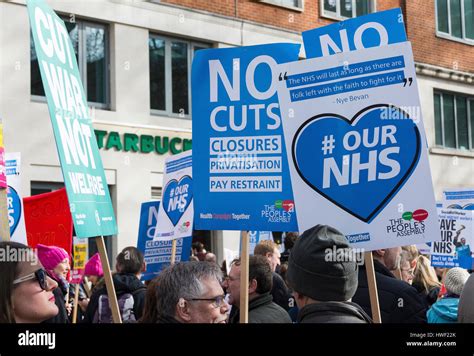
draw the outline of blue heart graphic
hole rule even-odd
[[[13,235],[19,223],[21,216],[21,200],[16,190],[10,186],[8,186],[8,212],[10,228],[10,235]],[[13,222],[10,221],[13,220]]]
[[[292,144],[292,156],[298,174],[311,188],[347,212],[364,222],[370,222],[377,216],[405,183],[418,163],[421,151],[420,134],[416,125],[405,111],[390,105],[380,104],[364,108],[350,120],[337,114],[323,114],[310,118],[298,129]],[[371,161],[370,170],[363,165]],[[359,161],[359,169],[354,169],[357,165]]]
[[[192,182],[192,178],[189,176],[183,176],[179,182],[175,179],[170,180],[166,186],[163,197],[163,204],[164,209],[170,220],[174,226],[178,223],[184,213],[191,202],[193,197]]]

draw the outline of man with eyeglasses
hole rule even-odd
[[[156,278],[157,285],[155,293],[156,299],[157,323],[227,323],[227,318],[228,305],[224,299],[224,292],[221,286],[222,278],[222,272],[216,264],[207,262],[185,262],[175,264],[162,271],[160,275]]]
[[[288,313],[281,307],[274,302],[271,294],[272,286],[272,270],[269,262],[266,257],[259,255],[254,255],[249,257],[249,306],[248,323],[291,323],[291,319]],[[225,286],[229,294],[229,303],[233,306],[229,318],[229,323],[239,323],[240,291],[240,258],[233,261],[229,275],[225,282]]]

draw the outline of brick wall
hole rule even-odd
[[[412,42],[415,59],[418,62],[430,64],[474,73],[474,46],[436,37],[435,0],[379,0],[376,4],[377,11],[381,11],[396,7],[402,7],[405,17],[408,38]],[[321,17],[320,0],[305,0],[303,12],[259,2],[255,0],[218,0],[214,1],[202,0],[162,0],[162,2],[210,12],[226,16],[233,17],[295,31],[300,32],[317,27],[324,26],[334,21]]]
[[[202,0],[162,0],[162,2],[210,12],[226,16],[233,17],[295,31],[300,32],[332,23],[332,20],[320,17],[320,0],[304,0],[304,11],[302,12],[253,0],[218,0],[214,1]],[[380,11],[399,6],[399,0],[385,0],[377,2],[377,10]],[[237,3],[237,12],[235,5]]]
[[[447,68],[470,72],[474,74],[474,46],[442,38],[436,37],[435,0],[410,0],[406,2],[407,13],[406,14],[407,32],[409,40],[412,42],[415,60],[422,63],[426,63]]]

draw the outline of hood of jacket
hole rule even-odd
[[[444,319],[450,321],[456,322],[457,320],[458,309],[459,299],[457,298],[444,298],[433,304],[431,308],[428,312],[428,322],[433,322],[436,318]]]
[[[117,273],[113,275],[113,279],[114,285],[117,295],[120,295],[126,293],[132,293],[140,289],[146,289],[145,285],[133,274],[125,274]],[[107,292],[104,287],[101,294],[106,294]]]

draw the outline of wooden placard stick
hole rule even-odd
[[[111,309],[114,323],[122,323],[122,321],[119,309],[118,302],[117,298],[110,268],[105,246],[104,240],[102,236],[95,237],[95,239],[101,260],[107,292],[109,300],[109,304]]]
[[[365,252],[365,262],[369,292],[370,301],[372,314],[372,318],[375,323],[382,323],[381,319],[376,280],[375,276],[375,272],[373,259],[372,252]]]
[[[249,298],[248,294],[249,282],[249,236],[248,231],[243,231],[241,235],[241,251],[240,262],[241,260],[240,269],[240,308],[239,306],[240,314],[240,324],[248,323],[248,304]]]

